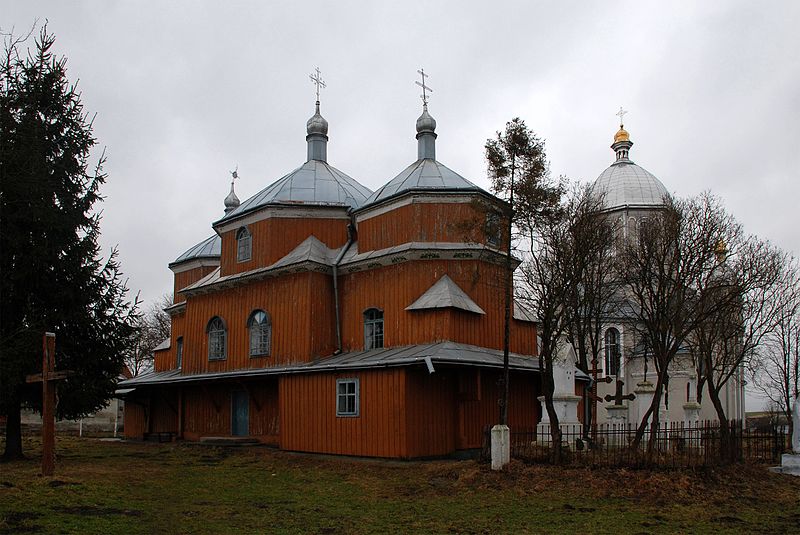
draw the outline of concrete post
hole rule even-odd
[[[626,446],[625,434],[628,412],[628,407],[625,405],[609,405],[605,407],[608,413],[609,427],[610,432],[608,439],[608,445],[612,447],[617,447]]]
[[[510,461],[510,430],[508,426],[504,425],[495,425],[491,430],[491,460],[492,470],[502,470]]]

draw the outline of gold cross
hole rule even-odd
[[[326,84],[321,77],[321,71],[317,66],[315,69],[315,74],[309,75],[312,82],[316,84],[316,99],[318,103],[320,99],[320,87],[325,88]]]
[[[421,96],[424,105],[427,106],[429,96],[428,98],[427,92],[433,92],[431,88],[427,86],[425,80],[425,79],[430,76],[424,73],[424,68],[417,71],[422,77],[422,82],[416,81],[415,84],[421,87],[423,92]]]

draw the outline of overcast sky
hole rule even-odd
[[[421,111],[416,70],[423,66],[433,91],[429,109],[438,122],[437,159],[488,190],[483,152],[484,141],[517,115],[545,140],[553,174],[592,182],[614,160],[611,145],[621,105],[629,112],[624,121],[634,143],[630,158],[660,178],[669,191],[684,197],[711,189],[750,231],[800,255],[800,29],[800,2],[484,2],[336,2],[0,2],[0,28],[24,34],[37,19],[57,35],[56,53],[67,56],[70,80],[79,79],[86,110],[97,114],[93,131],[108,155],[102,242],[106,250],[117,244],[130,288],[148,303],[171,290],[172,276],[166,265],[188,248],[212,234],[210,223],[223,215],[223,200],[229,190],[230,170],[239,167],[238,195],[242,201],[306,161],[305,122],[313,114],[314,88],[308,75],[318,65],[328,86],[322,93],[322,113],[330,123],[328,161],[374,191],[416,159],[415,121]]]

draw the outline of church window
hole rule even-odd
[[[500,245],[501,237],[501,217],[499,213],[491,210],[486,217],[486,229],[485,227],[487,244],[491,246],[496,247]]]
[[[614,328],[609,328],[605,334],[605,368],[607,376],[615,376],[619,375],[621,362],[620,339],[620,334],[618,330]]]
[[[365,350],[380,348],[384,348],[384,324],[383,311],[375,308],[369,308],[364,313],[364,346]]]
[[[249,335],[249,353],[251,357],[260,356],[266,356],[270,354],[271,334],[271,323],[270,318],[267,313],[262,310],[255,310],[251,314],[247,324]]]
[[[213,317],[210,321],[207,327],[208,341],[208,356],[209,360],[224,360],[227,355],[226,338],[227,340],[227,330],[224,321],[219,317]]]
[[[178,337],[176,341],[176,368],[180,370],[182,366],[183,346],[183,337]]]
[[[340,417],[355,417],[359,416],[359,378],[348,378],[346,379],[337,379],[336,384],[336,415]]]
[[[237,243],[237,261],[240,262],[251,260],[252,248],[252,236],[246,227],[243,227],[238,230],[236,235]]]

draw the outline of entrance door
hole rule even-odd
[[[243,390],[235,390],[231,392],[231,434],[234,436],[249,436],[249,398],[247,392]]]

